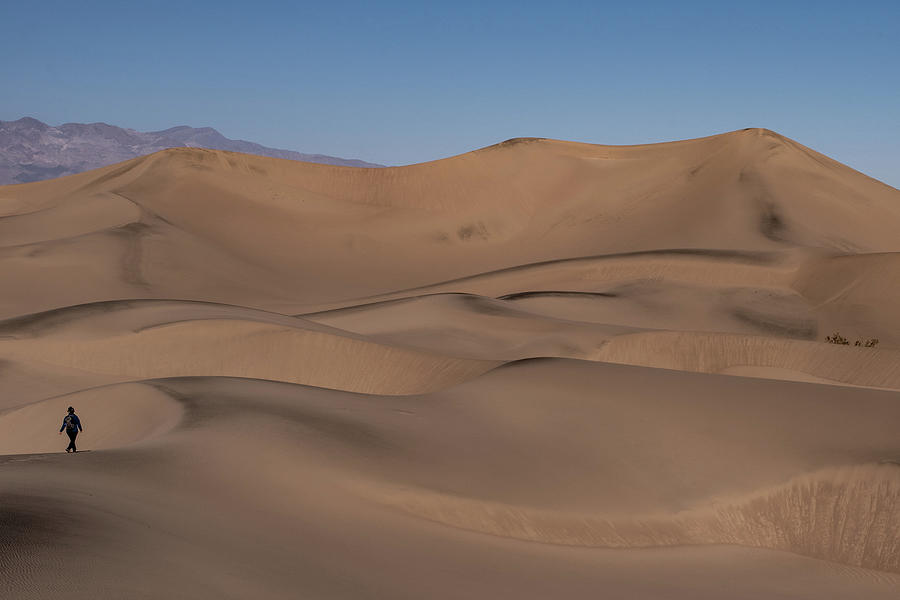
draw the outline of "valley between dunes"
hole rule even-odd
[[[93,171],[37,183],[0,187],[0,598],[19,598],[897,598],[900,584],[900,192],[767,129],[750,129],[699,139],[640,146],[609,146],[523,138],[431,163],[380,169],[341,167],[190,148],[167,150]],[[70,404],[85,423],[77,455],[66,454],[57,430]],[[825,343],[837,331],[852,344]]]

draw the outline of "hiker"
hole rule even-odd
[[[79,431],[84,431],[79,418],[79,417],[75,415],[75,409],[70,406],[67,410],[68,414],[64,417],[62,425],[59,431],[60,436],[64,430],[65,430],[70,440],[69,446],[66,448],[66,452],[77,452],[75,441]]]

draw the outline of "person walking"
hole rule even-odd
[[[68,414],[64,417],[62,425],[59,431],[60,436],[64,430],[65,430],[70,440],[69,446],[66,448],[66,452],[77,452],[75,441],[79,431],[84,431],[79,418],[75,413],[75,409],[70,406],[67,410]]]

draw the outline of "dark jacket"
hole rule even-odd
[[[69,425],[69,428],[72,432],[78,430],[83,431],[80,421],[77,415],[73,414],[67,414],[63,421],[62,425],[59,431],[61,432],[67,429],[67,425]]]

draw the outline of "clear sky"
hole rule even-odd
[[[629,144],[697,137],[752,126],[772,129],[900,188],[900,0],[870,1],[565,1],[498,0],[289,2],[128,1],[3,2],[0,17],[0,120],[12,120],[28,115],[52,124],[100,121],[141,130],[161,129],[180,124],[215,127],[227,136],[305,152],[316,152],[395,165],[445,157],[516,136],[536,136],[610,144]]]

